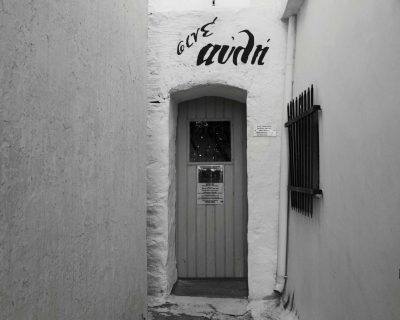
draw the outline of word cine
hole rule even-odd
[[[184,52],[185,48],[185,43],[187,48],[189,48],[193,46],[193,44],[197,42],[199,34],[199,31],[202,31],[201,36],[204,37],[208,37],[214,34],[208,30],[208,26],[215,24],[217,17],[215,17],[212,22],[205,24],[201,27],[197,28],[197,30],[186,37],[186,41],[181,41],[178,43],[177,50],[177,54],[180,55]]]
[[[246,64],[247,63],[252,52],[254,47],[254,36],[250,31],[245,29],[239,32],[239,34],[242,33],[246,34],[248,38],[246,47],[240,46],[234,46],[214,44],[209,43],[201,49],[198,55],[197,62],[198,66],[204,63],[206,65],[210,65],[214,63],[214,57],[218,56],[217,57],[217,61],[219,64],[223,64],[227,63],[232,56],[232,61],[234,65],[237,65],[239,56],[242,63]],[[253,65],[257,62],[258,65],[264,65],[263,61],[269,49],[268,46],[257,45],[252,55],[251,62]],[[266,41],[269,42],[270,38]],[[234,40],[234,37],[231,38]]]

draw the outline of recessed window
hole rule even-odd
[[[192,121],[190,124],[190,154],[189,156],[190,162],[231,162],[231,128],[230,121]]]

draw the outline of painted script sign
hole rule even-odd
[[[193,46],[198,40],[199,36],[202,37],[208,37],[214,34],[210,32],[209,27],[215,23],[217,19],[217,17],[216,17],[210,22],[205,24],[201,27],[197,28],[196,31],[195,31],[186,36],[186,41],[181,40],[178,44],[177,49],[177,54],[180,55],[184,52],[185,48],[189,48]]]
[[[232,40],[237,41],[237,45],[233,45],[214,43],[209,43],[201,48],[198,54],[196,64],[198,66],[203,64],[207,66],[214,63],[223,64],[230,62],[237,66],[239,63],[257,65],[264,65],[264,59],[270,48],[268,44],[271,39],[267,39],[265,45],[259,44],[255,45],[255,38],[252,32],[247,29],[245,29],[238,32],[237,39],[233,36],[230,36]],[[184,52],[185,48],[191,48],[198,40],[200,36],[206,38],[214,34],[214,33],[209,30],[217,21],[217,16],[212,21],[205,24],[201,27],[197,28],[195,32],[190,33],[186,38],[186,41],[180,40],[177,47],[177,54],[180,55]]]
[[[216,62],[220,64],[225,64],[230,60],[234,65],[238,65],[238,60],[245,64],[250,61],[251,64],[263,65],[265,63],[263,61],[270,47],[266,46],[258,45],[255,48],[254,41],[254,37],[252,33],[248,30],[243,30],[238,33],[240,34],[242,33],[247,36],[247,42],[245,46],[234,46],[215,44],[210,43],[203,47],[200,51],[198,55],[197,61],[197,65],[203,64],[208,65],[212,64]],[[266,41],[269,42],[270,38]]]

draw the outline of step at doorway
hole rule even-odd
[[[248,298],[248,287],[246,278],[234,278],[230,279],[224,278],[211,278],[209,279],[178,279],[174,286],[172,290],[172,294],[178,296],[192,296],[197,297],[220,298]]]

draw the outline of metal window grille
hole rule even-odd
[[[289,136],[289,194],[291,207],[297,211],[309,216],[313,216],[313,200],[315,196],[322,193],[319,187],[319,139],[318,112],[322,108],[318,105],[314,105],[314,89],[313,85],[287,104],[288,121],[284,126],[288,128]]]

